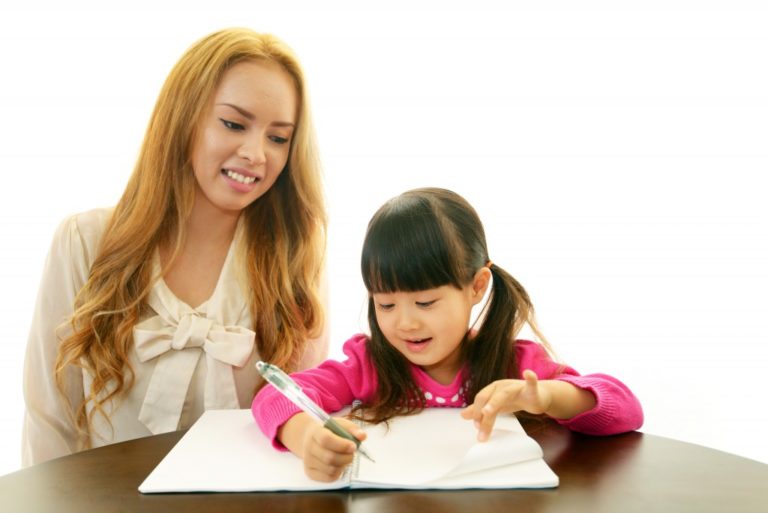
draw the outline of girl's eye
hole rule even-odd
[[[244,130],[245,127],[243,125],[221,118],[219,118],[223,125],[227,128],[231,130],[239,131]]]
[[[289,140],[289,139],[284,137],[278,136],[270,136],[269,139],[278,144],[286,144]]]
[[[420,307],[425,308],[433,305],[436,301],[437,300],[431,300],[433,301],[421,302],[416,302],[416,305]]]
[[[393,309],[395,305],[391,304],[378,304],[379,309],[383,311],[389,311]]]

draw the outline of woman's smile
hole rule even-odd
[[[230,187],[236,191],[244,193],[250,193],[256,186],[260,182],[261,178],[253,174],[241,169],[225,168],[221,169],[222,176]]]

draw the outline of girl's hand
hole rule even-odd
[[[278,433],[278,438],[286,447],[303,460],[306,475],[314,480],[328,482],[334,481],[341,476],[346,466],[352,462],[357,447],[352,441],[341,438],[322,426],[317,420],[302,412],[291,417],[282,427]],[[340,424],[361,441],[366,438],[366,434],[355,424],[347,419],[341,418],[333,418]]]
[[[461,412],[462,417],[473,420],[478,430],[478,440],[482,442],[488,440],[498,413],[512,413],[518,411],[525,411],[535,414],[546,413],[550,408],[553,399],[550,390],[539,382],[537,375],[532,370],[524,370],[522,379],[507,379],[495,381],[484,388],[475,396],[475,401]]]

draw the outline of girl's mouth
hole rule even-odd
[[[428,338],[408,340],[405,341],[408,349],[412,352],[420,352],[424,350],[429,344],[433,340],[429,336]]]

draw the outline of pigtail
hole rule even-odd
[[[474,338],[465,342],[464,356],[469,366],[469,378],[465,385],[467,403],[473,402],[475,395],[484,387],[494,381],[511,377],[520,378],[514,347],[515,338],[527,323],[538,340],[549,350],[549,346],[539,330],[535,320],[533,305],[527,292],[517,280],[498,265],[492,263],[488,266],[493,278],[492,290],[483,322]]]

